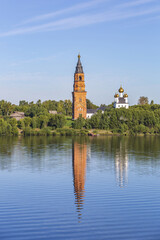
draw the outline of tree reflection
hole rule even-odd
[[[0,137],[0,170],[29,169],[32,171],[39,171],[50,170],[60,166],[61,162],[59,160],[60,156],[65,156],[66,153],[70,153],[71,148],[72,144],[72,139],[61,137]]]
[[[3,136],[5,137],[0,137],[0,168],[1,170],[5,170],[6,169],[11,170],[12,166],[12,161],[11,157],[13,153],[14,149],[17,144],[18,140],[18,137],[7,137]]]
[[[74,139],[67,137],[52,136],[48,137],[6,137],[0,137],[0,170],[29,169],[32,171],[43,171],[45,170],[50,171],[53,169],[60,168],[66,164],[66,154],[70,160],[73,151],[73,167],[75,164],[74,175],[75,179],[77,179],[77,175],[75,175],[75,171],[81,173],[81,179],[79,175],[79,179],[80,187],[77,183],[75,189],[82,189],[77,191],[77,197],[83,192],[84,186],[85,174],[86,164],[86,160],[88,156],[88,152],[89,148],[86,146],[90,146],[90,163],[88,160],[88,170],[90,169],[95,160],[96,165],[93,166],[100,170],[104,170],[104,165],[112,170],[114,165],[116,177],[121,187],[126,185],[128,180],[127,179],[128,166],[132,167],[134,165],[135,169],[134,170],[142,174],[149,174],[147,173],[155,174],[159,167],[160,147],[160,136],[133,137],[113,136],[92,137],[88,138],[78,137]],[[79,163],[79,169],[77,166]]]

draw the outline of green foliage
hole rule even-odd
[[[58,134],[64,136],[85,135],[88,133],[88,129],[92,129],[96,131],[98,129],[120,134],[130,134],[134,135],[139,134],[160,134],[160,104],[154,104],[153,100],[150,104],[141,104],[132,106],[128,109],[123,108],[119,109],[114,109],[112,104],[106,107],[104,114],[100,111],[93,115],[91,119],[86,119],[86,120],[81,117],[74,121],[72,121],[72,104],[70,100],[60,101],[59,102],[50,100],[43,102],[39,100],[35,103],[30,101],[29,103],[24,100],[20,101],[18,106],[14,105],[9,102],[2,100],[0,103],[0,135],[18,135],[18,131],[23,132],[25,136],[37,135],[41,135],[45,136]],[[18,121],[8,116],[15,111],[25,112],[25,118]],[[87,100],[87,104],[88,108],[96,108],[98,107],[89,101],[91,100]],[[49,110],[56,110],[60,114],[49,114]]]
[[[17,121],[14,121],[14,119],[8,119],[6,122],[5,120],[1,118],[0,121],[0,135],[18,135]]]
[[[65,126],[69,128],[72,128],[72,121],[73,123],[72,118],[71,116],[67,116],[65,117],[66,121]]]
[[[47,127],[39,130],[32,129],[31,127],[26,127],[23,131],[23,135],[26,136],[46,136],[55,135],[55,134],[51,132],[51,129]]]
[[[85,125],[85,119],[80,116],[77,120],[74,120],[73,124],[73,128],[76,129],[82,129]]]
[[[52,127],[53,129],[60,128],[64,127],[64,126],[66,122],[65,116],[61,114],[56,114],[58,115],[51,115],[48,122],[48,126]]]
[[[24,101],[26,100],[22,100],[19,102],[19,106],[28,106],[28,102]]]
[[[75,134],[75,130],[74,129],[70,129],[60,128],[58,130],[57,128],[57,133],[58,131],[59,135],[64,136],[74,136]]]
[[[91,117],[91,119],[88,119],[82,122],[82,120],[77,119],[74,124],[74,128],[78,128],[80,129],[84,128],[88,129],[92,128],[93,129],[102,129],[112,131],[113,133],[128,134],[138,134],[142,133],[145,134],[160,133],[160,105],[154,104],[152,105],[139,105],[133,106],[128,109],[124,109],[124,108],[119,109],[107,108],[103,114],[99,112]]]
[[[97,109],[98,107],[98,106],[94,104],[88,99],[86,99],[87,107],[87,109]]]
[[[69,100],[65,100],[64,103],[65,115],[70,116],[72,116],[72,102]]]
[[[60,114],[54,115],[48,114],[46,115],[42,115],[35,117],[31,118],[29,117],[25,117],[25,118],[17,122],[19,128],[24,130],[28,136],[29,129],[48,129],[49,126],[51,130],[52,129],[61,128],[65,126],[66,120],[64,115]],[[30,136],[30,133],[29,134]]]
[[[12,111],[14,107],[11,103],[3,100],[1,100],[0,103],[0,115],[4,116],[8,116]]]
[[[72,114],[72,104],[71,100],[64,100],[66,101],[59,100],[61,101],[50,100],[42,102],[40,101],[42,100],[38,100],[36,103],[32,102],[29,103],[24,100],[23,100],[19,102],[19,106],[13,105],[11,105],[12,107],[8,113],[9,114],[13,112],[14,111],[20,111],[25,113],[25,117],[26,116],[33,118],[34,116],[47,115],[48,112],[53,110],[58,111],[56,112],[69,116],[73,115]],[[1,103],[0,105],[0,111],[1,109]],[[5,102],[8,104],[11,104],[9,103]],[[2,114],[5,115],[5,114],[6,113]]]

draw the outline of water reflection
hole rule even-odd
[[[126,140],[123,145],[123,142],[121,141],[120,140],[119,145],[116,149],[115,156],[115,164],[116,178],[118,183],[120,187],[123,187],[127,185],[128,179],[128,148]]]
[[[85,138],[79,137],[71,138],[57,137],[5,138],[0,138],[0,192],[1,196],[0,201],[0,239],[75,239],[98,239],[127,240],[132,238],[137,240],[144,239],[159,239],[160,233],[159,227],[160,219],[160,196],[159,192],[160,168],[160,137],[146,137],[141,138],[133,137],[97,137]],[[127,187],[122,192],[119,186],[124,187],[127,183]],[[118,188],[115,183],[117,178]]]
[[[87,144],[83,142],[81,142],[73,141],[72,146],[72,157],[73,175],[74,188],[75,196],[75,201],[77,209],[78,214],[78,218],[80,221],[81,217],[81,211],[83,208],[85,192],[85,183],[86,169],[87,151]]]
[[[59,168],[59,171],[68,167],[68,172],[70,165],[66,165],[72,160],[72,151],[73,153],[73,163],[78,162],[83,165],[78,168],[85,180],[86,158],[88,159],[88,170],[97,169],[104,171],[105,167],[108,167],[111,171],[114,167],[118,184],[122,187],[127,184],[130,168],[141,174],[158,174],[160,151],[160,137],[113,137],[109,137],[87,138],[77,137],[73,139],[65,137],[18,137],[16,138],[12,137],[8,138],[4,137],[0,137],[0,170],[5,170],[26,169],[32,171],[50,171]],[[65,160],[67,155],[68,162]],[[95,166],[92,168],[92,163]],[[85,188],[81,187],[82,190]],[[75,187],[79,189],[80,187]]]

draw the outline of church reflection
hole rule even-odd
[[[81,212],[83,208],[85,193],[85,183],[86,169],[87,151],[87,144],[85,143],[81,143],[74,141],[73,142],[72,149],[72,153],[73,179],[74,184],[75,202],[78,214],[78,218],[80,221],[81,217]]]
[[[119,146],[120,147],[116,150],[115,157],[115,164],[116,178],[118,183],[120,187],[125,187],[127,185],[128,181],[128,152],[127,148],[128,150],[126,143],[128,142],[124,142],[120,141]]]

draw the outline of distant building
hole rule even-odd
[[[124,90],[121,86],[118,92],[120,93],[116,93],[114,96],[114,100],[115,98],[114,103],[114,108],[123,108],[121,107],[128,109],[129,107],[128,98],[128,94],[123,92],[125,91]]]
[[[104,113],[104,112],[106,108],[107,107],[100,107],[96,109],[87,109],[87,118],[89,118],[89,119],[100,110],[102,113],[103,115]]]
[[[87,118],[91,119],[90,118],[97,112],[97,109],[87,109]]]
[[[103,112],[101,113],[104,114],[104,111],[108,108],[106,107],[101,107],[97,108],[97,111],[101,110],[99,111]]]
[[[20,112],[16,111],[10,115],[11,118],[15,118],[17,121],[25,118],[25,116],[24,112]]]
[[[50,110],[49,113],[54,115],[57,114],[57,111],[54,111]]]

